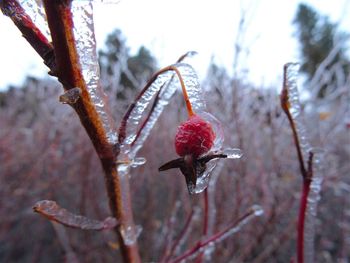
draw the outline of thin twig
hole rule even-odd
[[[209,191],[208,193],[208,188],[206,188],[203,195],[203,204],[204,208],[203,215],[203,223],[202,236],[205,238],[207,236],[208,232],[208,228],[209,212],[209,206],[208,197]],[[196,261],[196,263],[201,263],[203,260],[203,251],[198,257]]]
[[[167,262],[174,254],[176,250],[180,245],[181,242],[185,239],[186,235],[190,229],[190,226],[193,221],[195,213],[193,209],[192,209],[189,215],[183,228],[179,234],[176,240],[174,241],[172,246],[165,259],[161,260],[161,262]]]
[[[202,241],[198,241],[195,246],[187,250],[181,255],[170,262],[175,263],[177,263],[182,261],[194,255],[198,252],[199,252],[204,248],[211,244],[214,244],[220,240],[221,240],[233,229],[240,227],[242,223],[243,223],[250,218],[255,215],[255,213],[254,209],[252,209],[249,211],[227,227],[223,230],[218,232],[210,237]]]
[[[310,150],[307,163],[307,169],[306,169],[302,153],[302,149],[300,143],[299,137],[296,126],[295,120],[294,120],[290,111],[291,104],[289,96],[288,83],[288,68],[289,64],[284,65],[284,72],[283,87],[281,95],[281,106],[287,117],[291,128],[298,157],[300,170],[303,180],[303,186],[300,201],[300,205],[298,218],[297,237],[297,257],[298,263],[304,263],[304,243],[306,211],[307,211],[308,197],[310,190],[310,186],[312,181],[313,173],[312,164],[313,158],[313,154]]]
[[[109,217],[102,221],[96,220],[91,219],[84,216],[74,214],[61,207],[54,201],[47,200],[43,200],[36,203],[33,208],[34,211],[44,216],[50,220],[61,224],[68,227],[81,229],[86,230],[103,230],[112,229],[117,226],[117,221],[115,218]]]

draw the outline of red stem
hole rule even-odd
[[[120,243],[120,250],[123,256],[124,262],[141,262],[138,250],[137,242],[128,245],[123,238],[121,232],[124,226],[134,226],[131,203],[129,180],[127,176],[119,176],[116,168],[117,156],[114,145],[109,142],[99,114],[89,94],[88,89],[82,74],[77,51],[75,45],[75,37],[73,31],[73,16],[70,9],[72,0],[45,0],[43,1],[52,38],[56,61],[56,68],[54,72],[67,90],[78,86],[82,91],[80,98],[72,106],[77,113],[92,142],[99,157],[105,174],[105,179],[111,212],[121,223],[119,229],[116,229]]]
[[[306,215],[307,207],[307,201],[310,190],[311,180],[309,179],[304,179],[303,182],[303,186],[301,198],[300,202],[299,215],[298,219],[298,223],[297,250],[297,255],[298,263],[304,263],[304,231]]]

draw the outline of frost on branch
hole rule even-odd
[[[95,106],[98,113],[102,121],[103,126],[106,132],[109,143],[114,144],[117,142],[117,133],[114,129],[113,124],[109,110],[106,104],[107,98],[99,83],[100,75],[98,60],[96,49],[96,45],[94,29],[93,10],[93,4],[89,1],[72,1],[72,8],[74,27],[74,34],[76,42],[76,46],[83,76],[87,86],[90,97]]]
[[[307,160],[311,149],[311,144],[310,146],[309,140],[302,115],[302,108],[300,103],[297,82],[298,78],[299,64],[295,63],[289,63],[285,65],[285,82],[282,95],[285,94],[286,100],[285,107],[287,108],[283,110],[288,110],[294,123],[299,139],[299,143],[301,148],[303,160]]]
[[[307,207],[305,223],[304,238],[304,252],[305,250],[304,259],[305,262],[313,262],[315,257],[314,256],[315,248],[314,250],[315,236],[315,231],[317,216],[317,209],[318,203],[320,199],[321,186],[323,179],[323,172],[324,152],[318,149],[312,149],[313,154],[313,161],[312,165],[313,173],[310,189],[307,201]]]
[[[49,220],[57,222],[68,227],[77,228],[85,230],[103,230],[112,229],[117,226],[117,220],[112,217],[107,217],[105,220],[101,221],[90,219],[86,217],[80,215],[76,215],[59,206],[55,201],[44,200],[36,203],[33,208],[35,212],[39,213],[44,216],[48,218]]]

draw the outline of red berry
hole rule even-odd
[[[205,153],[209,151],[213,145],[216,136],[210,123],[206,121],[197,115],[193,115],[185,122],[181,124],[178,128],[175,138],[175,147],[176,151],[179,156],[184,156],[190,154],[196,158]]]

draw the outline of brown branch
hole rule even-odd
[[[102,121],[89,95],[87,86],[82,75],[78,54],[75,45],[75,40],[73,30],[73,19],[71,11],[71,0],[45,0],[43,1],[52,38],[53,45],[56,58],[56,67],[54,73],[67,90],[77,87],[81,89],[81,93],[80,97],[72,106],[78,114],[80,120],[91,140],[101,161],[105,174],[105,180],[108,193],[110,207],[113,215],[121,223],[118,233],[122,254],[125,262],[140,262],[138,251],[137,243],[127,244],[123,238],[121,232],[124,225],[134,225],[131,206],[130,193],[128,178],[119,178],[116,167],[117,153],[115,151],[115,146],[109,143],[103,125]]]

